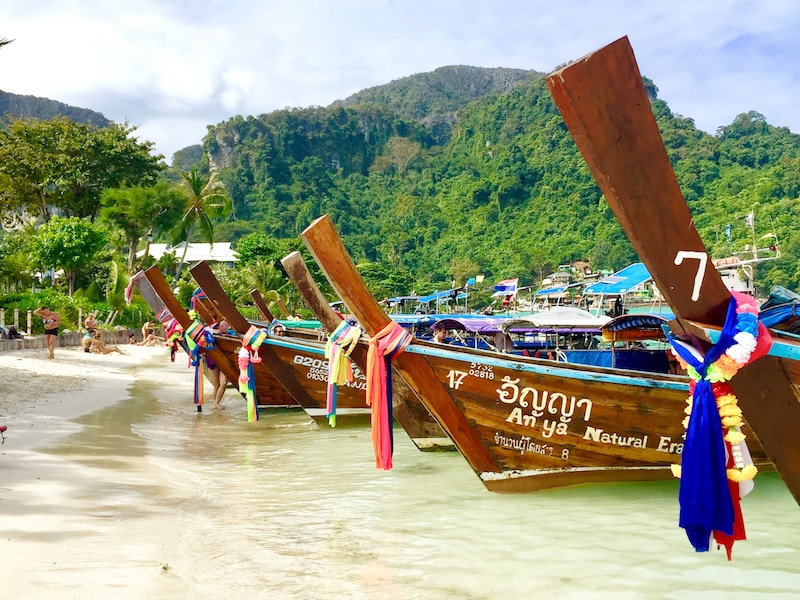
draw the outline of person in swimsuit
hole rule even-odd
[[[89,334],[93,334],[94,330],[98,328],[98,324],[96,320],[96,314],[92,311],[86,318],[84,322],[85,328]]]
[[[84,348],[84,351],[91,353],[104,354],[108,354],[114,352],[121,354],[127,354],[116,345],[106,344],[102,338],[102,331],[96,330],[91,334],[86,334],[91,336],[88,349]]]
[[[33,311],[33,314],[43,319],[45,336],[50,360],[54,358],[54,351],[57,339],[60,322],[60,317],[59,313],[53,312],[47,306],[43,306]]]
[[[165,338],[158,336],[155,331],[155,325],[148,321],[142,326],[142,342],[136,344],[142,346],[155,346],[165,341]]]

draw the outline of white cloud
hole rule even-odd
[[[794,112],[794,98],[800,94],[800,44],[797,37],[799,13],[790,1],[730,0],[722,4],[680,0],[669,3],[627,0],[540,2],[525,0],[376,0],[369,2],[353,0],[273,0],[267,3],[215,0],[199,3],[182,0],[128,2],[124,0],[6,0],[0,8],[1,36],[17,40],[0,51],[0,88],[13,93],[42,96],[97,110],[116,121],[129,120],[167,156],[187,145],[200,142],[208,126],[238,115],[258,114],[290,106],[325,105],[365,88],[446,65],[502,66],[547,71],[628,34],[644,74],[653,79],[674,112],[693,118],[699,128],[712,132],[748,109],[764,113],[769,122],[800,132],[800,116]]]

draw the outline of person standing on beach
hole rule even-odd
[[[33,314],[43,319],[45,336],[50,360],[54,358],[54,351],[57,339],[60,322],[60,317],[59,313],[53,312],[47,306],[43,306],[33,311]]]

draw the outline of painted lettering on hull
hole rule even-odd
[[[660,436],[659,440],[655,449],[660,452],[664,452],[672,454],[682,454],[683,446],[683,441],[677,442],[673,441],[671,437],[667,436]]]
[[[624,436],[620,435],[615,432],[607,432],[602,429],[588,426],[584,435],[583,439],[605,444],[620,446],[620,447],[647,448],[648,436]]]
[[[309,356],[296,354],[293,358],[293,362],[300,367],[307,367],[306,378],[317,381],[328,382],[329,360],[316,358]],[[345,382],[345,386],[362,391],[366,390],[366,378],[358,367],[353,363],[351,363],[354,377],[354,381],[350,382]]]

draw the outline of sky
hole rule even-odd
[[[448,65],[533,69],[547,73],[627,34],[643,75],[651,78],[674,113],[693,119],[697,127],[709,133],[731,123],[738,114],[754,110],[764,115],[769,123],[800,133],[800,12],[793,0],[553,0],[180,0],[4,0],[0,5],[0,37],[15,41],[0,49],[0,90],[16,94],[38,96],[101,112],[111,120],[136,126],[134,136],[155,142],[156,150],[170,160],[175,151],[201,142],[207,128],[237,115],[257,115],[289,107],[325,106],[367,88]]]

